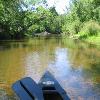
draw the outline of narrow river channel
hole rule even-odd
[[[74,41],[65,39],[58,39],[52,38],[48,39],[40,38],[35,38],[35,39],[25,42],[27,41],[8,41],[0,42],[0,100],[16,100],[16,98],[11,88],[11,85],[17,80],[28,76],[32,78],[37,82],[38,82],[41,77],[46,70],[49,70],[55,77],[59,82],[60,84],[66,91],[71,100],[100,100],[100,48],[94,45],[78,41]]]

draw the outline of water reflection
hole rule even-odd
[[[38,82],[43,73],[47,70],[48,70],[55,76],[62,86],[67,92],[69,96],[72,100],[99,100],[100,98],[100,53],[99,49],[92,45],[91,45],[77,41],[68,40],[62,39],[55,39],[51,38],[53,39],[35,39],[31,41],[25,42],[5,42],[0,44],[0,96],[2,93],[2,99],[0,97],[0,100],[5,100],[7,99],[3,99],[4,97],[8,97],[12,100],[15,100],[11,88],[12,83],[21,78],[24,77],[28,76],[32,78],[37,82]]]
[[[59,74],[56,76],[60,75],[60,77],[62,77],[67,76],[65,75],[70,73],[70,67],[71,69],[70,64],[68,58],[68,54],[66,53],[68,53],[66,48],[64,49],[65,48],[61,48],[57,47],[55,50],[55,55],[54,53],[55,57],[55,60],[51,61],[49,65],[48,70],[50,70],[55,74]],[[62,75],[62,73],[63,73],[63,74]]]

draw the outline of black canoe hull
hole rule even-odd
[[[38,84],[39,84],[39,85],[42,89],[45,100],[70,100],[70,99],[65,91],[60,85],[58,82],[51,73],[47,71],[42,77],[40,80]]]

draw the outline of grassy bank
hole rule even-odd
[[[86,41],[97,45],[100,45],[100,35],[96,36],[92,36],[87,38]]]
[[[100,35],[87,36],[82,35],[84,36],[80,35],[74,35],[74,36],[70,38],[74,39],[78,39],[92,44],[99,45],[100,45]]]

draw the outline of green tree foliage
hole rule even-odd
[[[46,31],[52,34],[58,34],[63,33],[69,35],[67,36],[72,36],[74,35],[83,33],[84,28],[86,28],[90,32],[89,34],[95,34],[100,33],[100,32],[96,32],[96,30],[99,30],[98,27],[100,23],[100,0],[71,0],[71,5],[69,9],[66,14],[60,15],[57,12],[54,6],[49,8],[47,2],[47,0],[0,0],[0,39],[19,39],[27,37],[30,37],[37,33],[42,33]],[[94,30],[91,29],[92,27],[92,25],[96,26]],[[88,33],[89,32],[85,31],[86,32]]]
[[[15,37],[15,38],[23,36],[21,35],[23,34],[19,34],[19,31],[20,33],[23,29],[23,25],[21,24],[23,20],[22,21],[24,13],[22,12],[22,8],[21,7],[22,1],[20,0],[15,0],[17,1],[11,0],[6,1],[4,0],[0,0],[0,6],[1,4],[0,9],[1,9],[0,12],[0,25],[3,30],[4,30],[2,34],[2,31],[0,34],[0,38],[8,38],[9,39],[13,37],[14,35]]]
[[[62,27],[61,23],[61,19],[57,12],[56,13],[55,7],[47,8],[42,6],[37,6],[39,7],[35,8],[37,3],[39,5],[40,2],[40,4],[42,3],[46,5],[46,1],[44,0],[43,1],[41,0],[35,1],[37,0],[24,0],[26,1],[20,0],[15,0],[17,1],[11,0],[6,1],[4,0],[0,0],[0,29],[2,29],[2,31],[0,33],[0,38],[3,39],[11,39],[13,38],[18,39],[23,38],[29,36],[31,36],[37,33],[40,33],[46,31],[52,33],[60,33],[61,31],[61,27]],[[33,3],[34,10],[28,9],[31,3],[32,5]],[[25,8],[26,10],[22,9]],[[8,4],[9,2],[9,6]]]
[[[100,34],[100,30],[98,29],[100,22],[100,0],[72,0],[71,3],[70,9],[68,13],[65,16],[65,20],[64,18],[65,22],[64,25],[62,27],[63,32],[67,34],[67,35],[71,34],[69,35],[79,34],[77,33],[82,34],[90,34],[94,35],[98,33],[97,31],[96,33],[96,30],[99,31]]]

